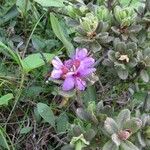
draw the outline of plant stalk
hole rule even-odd
[[[76,143],[78,144],[75,145],[75,150],[82,150],[83,146],[83,143],[80,141]]]
[[[6,126],[10,119],[14,110],[15,110],[17,104],[20,97],[22,93],[22,89],[25,79],[25,74],[22,70],[20,85],[18,91],[15,97],[15,102],[13,107],[9,115],[5,124],[5,129],[6,127]]]

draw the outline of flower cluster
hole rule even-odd
[[[90,56],[89,55],[87,49],[83,48],[82,49],[78,48],[77,47],[75,54],[69,59],[63,62],[57,57],[56,57],[52,60],[52,64],[54,68],[51,74],[51,78],[56,79],[60,79],[64,81],[62,87],[62,88],[64,91],[68,91],[74,89],[74,88],[78,90],[85,90],[85,89],[87,85],[87,80],[92,74],[92,73],[96,71],[97,70],[93,67],[95,60]]]

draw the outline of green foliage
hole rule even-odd
[[[21,1],[17,0],[16,5],[18,9],[18,11],[23,15],[21,16],[25,16],[27,12],[31,9],[31,5],[30,1]]]
[[[26,134],[30,132],[33,128],[31,127],[25,127],[20,130],[20,134]]]
[[[0,149],[16,150],[25,149],[88,150],[150,150],[150,92],[149,94],[150,87],[149,83],[150,79],[150,4],[149,0],[143,0],[143,2],[136,0],[55,0],[2,0],[0,3],[0,98],[0,125]],[[87,88],[83,91],[72,90],[67,92],[61,89],[63,75],[59,80],[51,78],[52,65],[52,59],[58,55],[63,62],[73,56],[76,47],[81,48],[87,48],[88,52],[95,60],[94,66],[96,70],[88,80]]]
[[[138,148],[133,144],[129,141],[128,140],[129,137],[140,129],[142,125],[142,121],[140,119],[136,118],[130,118],[130,111],[127,109],[125,109],[121,111],[118,116],[116,121],[116,123],[114,119],[110,118],[106,118],[104,125],[104,127],[106,131],[110,136],[111,134],[111,139],[112,141],[105,144],[103,148],[103,149],[107,150],[110,146],[114,147],[114,149],[118,149],[120,146],[120,148],[126,150],[124,149],[129,149],[129,150],[133,149],[134,150],[138,150]]]
[[[44,121],[50,123],[54,128],[55,124],[55,117],[50,107],[43,103],[38,103],[37,106],[37,110],[40,115],[44,120]]]
[[[53,58],[55,56],[54,54],[46,53],[35,53],[37,54],[32,54],[28,56],[22,60],[23,63],[23,67],[24,71],[28,72],[45,64],[46,63],[50,62]]]
[[[74,50],[74,49],[73,45],[69,42],[67,38],[66,38],[62,28],[59,23],[58,20],[54,15],[55,14],[51,14],[50,17],[52,28],[55,34],[59,39],[59,41],[60,39],[66,48],[67,49],[67,53],[69,56],[73,54]]]
[[[9,93],[1,97],[0,98],[0,106],[4,106],[3,105],[7,106],[9,101],[14,98],[13,94],[11,93]]]
[[[129,42],[126,44],[125,42],[121,42],[117,40],[115,41],[114,42],[114,50],[110,50],[108,53],[108,58],[112,63],[113,61],[113,64],[117,71],[119,77],[124,80],[127,79],[130,71],[132,69],[136,66],[138,62],[136,60],[135,54],[137,51],[137,45],[133,42]]]
[[[9,138],[7,137],[9,137],[5,131],[4,132],[3,128],[0,128],[0,146],[1,148],[11,150],[11,149],[14,150],[14,148]],[[9,143],[8,142],[10,142],[10,146]],[[7,138],[8,138],[8,139],[7,140]]]
[[[141,131],[137,134],[138,141],[139,143],[139,147],[144,148],[145,148],[150,146],[149,136],[150,132],[149,134],[150,120],[150,116],[147,114],[142,114],[141,116],[141,113],[137,113],[137,115],[142,121],[142,127]]]
[[[63,7],[64,6],[63,2],[65,1],[63,0],[53,0],[49,1],[45,0],[33,0],[38,3],[44,7]]]
[[[135,14],[134,13],[133,9],[131,7],[125,8],[124,9],[118,6],[116,6],[114,10],[114,14],[116,19],[122,28],[128,26],[130,26],[134,21]]]
[[[69,124],[68,119],[68,117],[66,113],[62,113],[62,115],[61,113],[57,119],[56,118],[56,123],[57,131],[58,133],[65,132],[67,129]]]

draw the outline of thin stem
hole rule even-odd
[[[83,107],[83,103],[81,95],[81,92],[79,91],[76,92],[77,100],[77,101],[80,107]]]
[[[113,0],[108,0],[107,3],[109,11],[110,10],[112,9],[112,4]]]
[[[46,19],[44,27],[44,35],[46,33],[46,29],[49,21],[49,15],[51,10],[49,9],[48,9],[46,17]]]
[[[7,142],[6,138],[4,136],[2,131],[0,129],[0,133],[2,140],[3,138],[3,141],[5,144],[8,150],[10,150],[10,149]]]
[[[25,7],[23,15],[24,23],[25,34],[26,34],[27,24],[27,9],[29,1],[30,0],[25,0]]]
[[[9,115],[5,124],[5,129],[6,127],[6,126],[10,119],[12,114],[15,109],[17,104],[22,92],[22,88],[25,80],[25,74],[26,73],[22,72],[21,77],[20,85],[17,93],[15,97],[15,102],[13,107]]]
[[[35,30],[40,21],[43,17],[45,14],[45,12],[39,19],[35,25],[27,41],[27,43],[23,53],[22,57],[24,57],[28,47],[30,41]]]

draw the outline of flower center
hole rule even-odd
[[[78,72],[73,75],[75,77],[80,77],[80,73]]]
[[[76,60],[78,59],[74,60],[73,64],[77,69],[80,65],[80,60]]]
[[[61,68],[62,73],[64,74],[68,73],[68,68],[64,66]]]
[[[65,79],[66,78],[66,74],[69,72],[73,72],[74,73],[73,76],[75,77],[79,77],[80,76],[78,72],[77,74],[76,71],[80,65],[80,60],[74,59],[76,60],[71,61],[68,65],[67,63],[68,66],[64,66],[61,68],[62,74],[62,78]]]
[[[121,55],[118,60],[122,61],[126,61],[128,64],[129,61],[129,59],[128,55]]]

